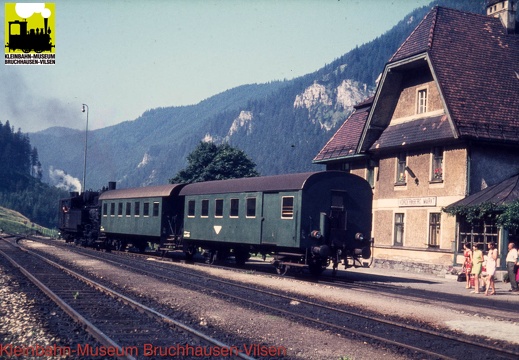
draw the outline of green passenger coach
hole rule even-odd
[[[192,254],[197,247],[204,249],[211,261],[219,257],[234,256],[237,263],[244,263],[251,252],[273,256],[273,262],[279,272],[284,272],[290,267],[308,268],[313,273],[320,273],[332,260],[335,270],[341,261],[346,267],[362,265],[361,261],[371,256],[370,244],[372,190],[368,183],[360,177],[340,171],[320,172],[225,180],[188,184],[180,190],[179,195],[184,198],[184,221],[183,238],[185,253]]]
[[[124,249],[127,245],[131,244],[143,253],[148,243],[158,243],[163,248],[179,242],[181,233],[183,212],[183,202],[178,194],[183,185],[172,184],[137,188],[113,190],[102,193],[99,198],[101,205],[101,234],[106,238],[106,242],[116,249]]]

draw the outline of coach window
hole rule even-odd
[[[230,200],[230,217],[234,217],[235,218],[239,216],[239,199],[235,198]]]
[[[153,205],[153,217],[158,217],[159,215],[159,202],[154,202]]]
[[[137,200],[134,204],[134,215],[135,217],[139,217],[140,215],[140,202],[138,201]]]
[[[115,203],[111,202],[113,203],[110,203],[110,214],[111,216],[115,216]]]
[[[203,199],[201,202],[201,217],[205,217],[206,218],[208,217],[209,207],[209,200],[207,199]]]
[[[103,203],[103,216],[107,216],[108,212],[108,205],[107,203]]]
[[[248,218],[252,218],[256,217],[256,198],[247,198],[246,201],[246,217]]]
[[[194,200],[189,200],[188,203],[188,217],[195,217],[195,204],[196,204]]]
[[[143,207],[143,216],[148,217],[149,217],[149,202],[144,202]]]
[[[131,216],[131,202],[127,202],[126,205],[126,215],[127,217]]]
[[[215,217],[220,218],[224,217],[223,216],[223,199],[216,199],[215,202]]]
[[[122,217],[123,211],[123,204],[124,203],[120,202],[118,204],[118,211],[117,215],[121,217]]]
[[[293,195],[288,197],[282,197],[282,201],[281,218],[284,219],[291,219],[293,218],[294,204],[294,199]]]

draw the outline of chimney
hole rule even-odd
[[[503,25],[506,29],[508,34],[514,34],[516,30],[516,20],[517,0],[488,0],[487,5],[487,15],[493,17],[500,18]]]

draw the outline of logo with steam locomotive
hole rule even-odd
[[[38,65],[55,63],[55,45],[53,41],[55,34],[55,3],[5,3],[5,64],[34,64]]]

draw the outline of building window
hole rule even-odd
[[[123,203],[119,202],[118,205],[118,216],[122,216],[123,212]]]
[[[149,215],[149,202],[144,202],[143,207],[143,216],[148,217]]]
[[[201,202],[201,217],[208,217],[209,207],[209,200],[207,199],[203,199]]]
[[[194,200],[189,200],[188,203],[188,217],[195,217],[195,204],[196,204]]]
[[[235,198],[230,200],[230,217],[238,217],[239,215],[239,199]]]
[[[430,213],[429,220],[429,244],[428,242],[429,247],[439,247],[440,224],[441,218],[441,213]]]
[[[471,247],[475,244],[480,250],[485,251],[489,242],[498,243],[499,235],[499,229],[496,223],[496,216],[494,215],[470,224],[463,218],[459,219],[459,235],[460,241],[458,245],[458,251],[463,253],[463,244],[466,243]]]
[[[223,217],[223,199],[216,199],[215,202],[215,217],[219,217],[219,218]]]
[[[427,89],[421,89],[423,90],[419,90],[417,96],[417,113],[419,114],[426,113],[427,111]]]
[[[131,216],[131,202],[127,202],[126,205],[126,215],[127,217]]]
[[[140,202],[136,201],[134,204],[134,215],[135,217],[139,217],[140,215]]]
[[[370,160],[367,162],[366,169],[366,179],[372,188],[374,188],[375,182],[375,170],[376,162],[372,160]]]
[[[256,198],[247,198],[246,201],[246,217],[249,218],[254,218],[256,215]]]
[[[431,181],[436,182],[441,182],[443,179],[443,148],[437,147],[433,149],[432,158],[431,180]]]
[[[160,208],[159,202],[154,202],[153,205],[153,211],[152,215],[155,217],[158,217],[159,215],[159,206]]]
[[[288,197],[282,197],[282,205],[281,218],[284,219],[291,219],[293,218],[294,204],[294,198],[295,197],[292,196]]]
[[[394,246],[403,246],[404,232],[404,213],[395,213],[394,237]]]
[[[398,185],[405,185],[406,183],[406,154],[404,153],[399,153],[397,157],[396,181],[397,186]]]

